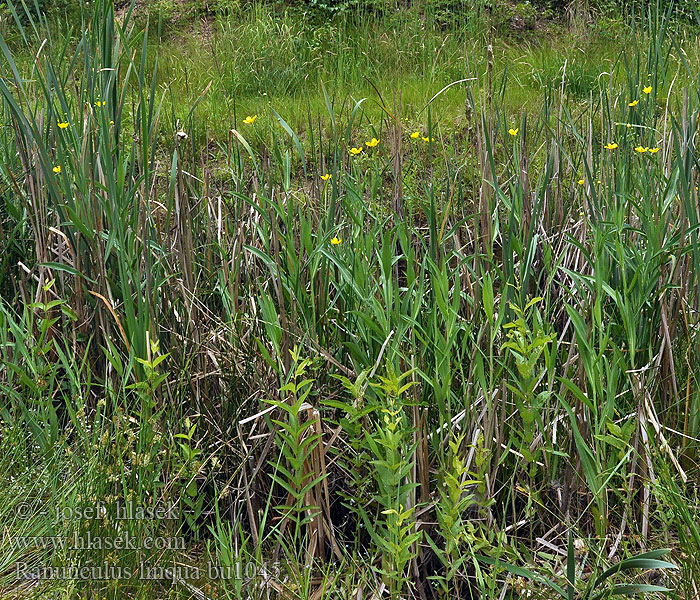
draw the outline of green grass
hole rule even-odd
[[[463,28],[431,22],[417,9],[348,12],[325,21],[261,4],[245,6],[191,29],[143,29],[143,14],[115,14],[109,0],[96,1],[78,34],[40,20],[0,42],[2,268],[0,272],[0,513],[3,524],[0,589],[26,597],[322,597],[604,598],[637,592],[692,599],[698,582],[698,466],[697,314],[699,261],[695,132],[699,113],[697,31],[656,8],[612,38],[606,28],[550,21],[532,44],[469,19]],[[18,581],[17,564],[82,567],[107,563],[137,574],[145,560],[162,578],[48,579],[37,585]],[[140,549],[33,547],[17,551],[20,536],[85,536],[105,539],[131,535]],[[175,518],[120,520],[114,511],[126,501],[144,509],[177,504]],[[206,573],[208,564],[246,571],[247,576],[223,578]],[[99,504],[108,512],[98,518],[58,518]],[[176,542],[156,551],[142,545],[156,537]]]
[[[403,11],[388,23],[349,15],[319,25],[284,11],[281,15],[263,5],[239,15],[220,17],[205,34],[175,33],[157,44],[161,87],[167,91],[165,98],[166,113],[185,120],[193,103],[207,90],[198,107],[198,125],[214,139],[226,140],[228,129],[250,113],[270,116],[270,107],[284,116],[295,130],[302,132],[309,127],[308,114],[324,120],[326,109],[323,87],[337,107],[365,98],[376,100],[375,86],[387,98],[400,89],[405,114],[414,124],[426,126],[426,105],[438,91],[467,75],[485,77],[486,67],[486,44],[492,41],[486,34],[460,30],[430,29],[416,11]],[[540,108],[542,88],[561,86],[563,64],[567,62],[566,87],[571,96],[584,100],[599,88],[601,73],[612,71],[627,40],[581,37],[561,32],[552,24],[553,33],[537,33],[534,43],[526,45],[502,37],[494,40],[494,80],[500,80],[507,70],[509,84],[503,96],[504,107],[515,116],[524,110],[535,115]],[[464,121],[464,85],[457,85],[436,100],[434,113],[448,132]],[[370,101],[364,107],[368,118],[377,119],[383,113]]]

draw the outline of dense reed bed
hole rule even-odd
[[[90,3],[77,39],[15,9],[18,39],[1,41],[0,209],[0,475],[0,588],[17,597],[380,598],[599,598],[635,592],[697,598],[698,570],[698,275],[700,271],[697,140],[700,88],[693,33],[659,6],[644,13],[626,33],[623,50],[601,68],[569,64],[537,80],[537,102],[514,112],[518,85],[484,36],[464,46],[459,67],[438,65],[428,100],[417,109],[391,81],[366,78],[363,98],[337,94],[334,81],[313,81],[313,104],[294,99],[292,115],[270,103],[258,113],[241,113],[232,94],[217,120],[226,135],[210,136],[211,90],[221,85],[220,70],[183,115],[160,73],[149,34],[132,10],[100,0]],[[20,570],[108,565],[129,577],[20,577]],[[177,506],[174,517],[120,519],[116,508],[129,503],[137,507]],[[81,546],[85,535],[105,540],[128,535],[139,542],[128,548]],[[218,577],[203,565],[232,568],[236,576]],[[248,76],[268,90],[257,65]],[[138,577],[145,563],[162,577]],[[97,505],[99,518],[75,518]],[[444,99],[453,122],[439,116]],[[170,539],[155,549],[144,541]]]

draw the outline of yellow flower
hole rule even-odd
[[[510,128],[508,131],[508,133],[512,136],[516,136],[518,133],[519,132],[519,128]]]
[[[96,101],[95,104],[96,107],[101,107],[105,105],[107,103],[104,101]]]
[[[61,129],[65,129],[69,127],[69,123],[68,122],[64,122],[58,121],[58,127]]]
[[[365,142],[368,147],[376,147],[380,142],[380,140],[376,138],[373,137],[372,140],[368,141]]]
[[[337,245],[341,244],[341,239],[340,239],[337,237],[333,237],[330,241],[332,245]]]
[[[114,125],[114,121],[112,120],[110,120],[109,124],[112,125]]]
[[[57,165],[53,167],[53,172],[59,174],[57,173],[61,173],[61,166],[59,165]]]
[[[648,86],[643,88],[643,92],[648,95],[649,94],[652,92],[652,86]]]
[[[248,125],[249,125],[254,123],[258,116],[259,115],[255,115],[251,116],[247,116],[242,122]]]
[[[635,107],[639,102],[639,100],[637,99],[632,102],[628,103],[628,106],[631,107]]]
[[[420,133],[417,131],[410,134],[410,136],[411,138],[416,139],[420,137]]]
[[[585,180],[583,179],[581,179],[577,181],[578,185],[583,185],[585,184]]]
[[[434,138],[426,137],[422,137],[422,140],[426,142],[434,141]]]
[[[612,142],[607,144],[604,147],[609,150],[613,150],[617,148],[619,144]]]
[[[354,155],[357,155],[361,153],[363,149],[363,148],[361,145],[359,148],[355,147],[350,148],[349,152]]]
[[[328,181],[332,176],[332,175],[327,173],[327,174],[321,176],[321,179],[324,181]]]
[[[648,151],[649,149],[648,147],[638,146],[633,149],[639,153],[644,153]]]
[[[649,149],[649,151],[651,154],[655,154],[655,153],[659,152],[660,148],[657,147]]]

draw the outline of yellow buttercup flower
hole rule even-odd
[[[59,165],[57,165],[53,167],[53,172],[59,174],[57,173],[61,173],[61,166]]]
[[[368,147],[376,147],[380,142],[380,140],[376,138],[373,137],[372,140],[368,141],[365,142]]]
[[[426,142],[434,141],[434,138],[426,137],[422,137],[422,139],[425,143]]]
[[[353,155],[357,155],[361,153],[363,149],[363,148],[361,145],[359,148],[355,147],[350,148],[349,152]]]
[[[643,92],[648,95],[649,94],[652,92],[652,86],[648,86],[643,88]]]
[[[57,124],[60,129],[65,129],[69,127],[69,123],[67,122],[63,122],[59,121]]]
[[[577,181],[578,185],[583,185],[585,184],[585,180],[583,179],[581,179]]]
[[[607,144],[604,147],[609,150],[613,150],[617,148],[619,144],[612,142]]]
[[[252,116],[247,116],[244,120],[243,118],[243,123],[249,125],[254,123],[258,116],[259,115],[254,115]]]
[[[107,103],[104,101],[96,101],[95,104],[96,107],[101,107],[105,105]]]
[[[321,176],[321,179],[324,181],[328,181],[332,176],[332,175],[327,173],[327,174]]]
[[[516,136],[518,133],[519,132],[519,128],[510,128],[508,131],[508,133],[512,136]]]
[[[420,133],[417,131],[410,134],[410,136],[411,138],[416,139],[420,137]]]
[[[657,147],[649,149],[649,151],[651,154],[655,154],[655,153],[659,152],[660,148]]]
[[[341,244],[342,240],[337,237],[333,237],[330,241],[332,245],[337,245]]]
[[[637,99],[632,102],[628,103],[628,106],[631,107],[635,107],[639,102],[639,100]]]
[[[646,153],[649,149],[648,147],[638,146],[634,148],[635,151],[639,153]]]

